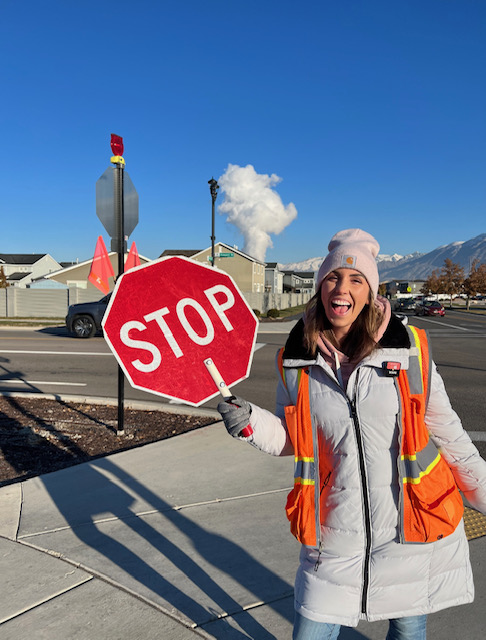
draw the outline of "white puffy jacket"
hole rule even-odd
[[[474,591],[467,541],[462,521],[453,534],[438,541],[422,544],[400,544],[398,536],[398,465],[399,449],[397,420],[399,401],[393,379],[383,374],[383,361],[399,361],[404,369],[408,368],[409,339],[405,326],[393,315],[378,348],[357,366],[349,378],[346,393],[340,386],[333,371],[320,355],[311,357],[302,346],[302,321],[291,331],[284,355],[284,367],[288,367],[287,388],[280,382],[277,393],[277,416],[252,404],[253,445],[272,455],[292,455],[293,451],[285,426],[284,407],[295,403],[297,391],[296,376],[290,375],[293,367],[311,366],[309,379],[311,411],[318,428],[318,453],[333,470],[325,491],[325,521],[321,523],[322,550],[302,547],[295,587],[295,608],[301,615],[316,621],[356,626],[361,618],[369,621],[430,613],[451,606],[472,602]],[[486,463],[480,456],[451,406],[440,376],[433,364],[426,421],[431,437],[449,464],[459,487],[473,507],[486,514]],[[349,409],[355,400],[359,419],[358,435]],[[368,497],[369,511],[364,508],[363,493]]]

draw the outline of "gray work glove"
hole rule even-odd
[[[249,426],[251,411],[252,411],[251,406],[247,401],[239,397],[232,396],[226,400],[219,403],[217,407],[218,410],[221,415],[226,428],[229,434],[234,437],[239,437],[242,431]]]

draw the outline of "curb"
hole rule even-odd
[[[221,421],[221,416],[216,409],[202,409],[183,404],[174,404],[172,405],[149,401],[145,402],[125,399],[124,404],[125,408],[137,410],[157,411],[174,414],[198,416],[215,418],[217,421]],[[89,404],[114,406],[118,406],[118,400],[114,398],[107,398],[92,396],[88,396],[57,394],[52,394],[12,392],[5,391],[0,393],[0,397],[16,397],[21,398],[36,399],[40,398],[48,400],[68,402],[73,402]]]

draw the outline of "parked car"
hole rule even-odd
[[[417,305],[415,311],[416,315],[429,316],[437,316],[435,315],[444,316],[445,314],[445,310],[441,303],[437,301],[423,301]]]
[[[101,322],[109,302],[111,293],[97,301],[70,305],[65,320],[67,329],[70,334],[78,338],[89,338],[95,335],[97,332],[102,330]]]
[[[409,298],[408,298],[400,300],[399,312],[414,312],[416,308],[416,303],[413,299]]]

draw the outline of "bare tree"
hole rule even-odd
[[[379,295],[384,296],[386,295],[386,284],[384,283],[380,283],[379,286],[378,291]]]
[[[470,307],[470,299],[477,294],[486,294],[486,263],[479,263],[479,260],[475,260],[472,264],[470,272],[468,276],[464,281],[463,289],[467,296],[467,311]]]
[[[465,276],[463,267],[456,263],[453,263],[451,259],[447,258],[444,262],[444,266],[439,275],[441,282],[442,293],[448,294],[450,297],[450,308],[452,308],[452,303],[453,295],[456,295],[462,292]]]
[[[441,288],[442,283],[437,270],[433,270],[430,276],[429,275],[421,289],[421,292],[426,296],[431,294],[435,294],[442,293]]]

